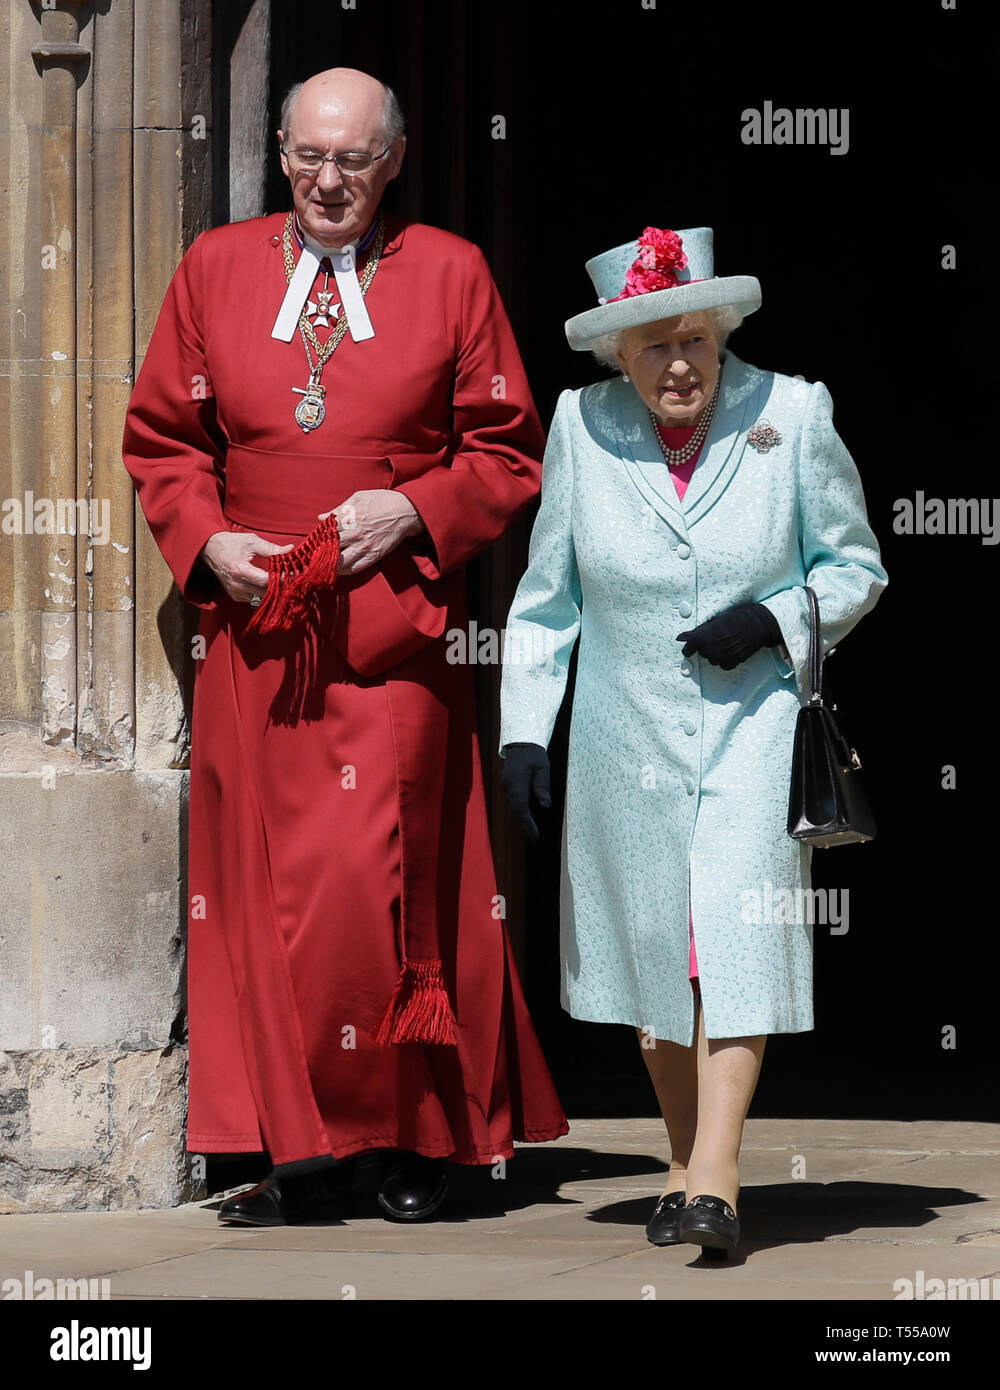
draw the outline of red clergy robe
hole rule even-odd
[[[192,1152],[267,1151],[276,1164],[394,1147],[474,1165],[513,1155],[512,1139],[549,1141],[568,1129],[526,1009],[497,897],[481,777],[471,670],[446,661],[447,630],[468,625],[463,566],[510,525],[539,491],[543,437],[510,325],[479,248],[445,231],[388,217],[383,254],[365,299],[376,336],[358,344],[345,334],[324,369],[326,420],[306,435],[293,418],[309,373],[300,334],[287,344],[269,336],[287,284],[281,243],[284,213],[206,231],[190,248],[172,280],[130,402],[123,451],[149,525],[185,599],[199,606],[205,652],[196,662],[190,789],[188,989],[190,1081],[187,1147]],[[369,569],[338,578],[315,623],[264,635],[246,631],[253,609],[231,600],[198,555],[212,533],[250,530],[278,544],[298,542],[355,490],[393,487],[409,496],[426,528]],[[456,1023],[457,1045],[377,1044],[371,1038],[399,976],[405,933],[433,930]]]

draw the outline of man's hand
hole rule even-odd
[[[257,567],[252,562],[255,556],[268,556],[284,553],[294,548],[292,544],[280,546],[265,540],[253,533],[225,531],[213,534],[201,551],[201,557],[215,573],[229,597],[239,602],[248,602],[254,597],[263,598],[268,582],[268,572]]]
[[[388,489],[355,491],[343,504],[331,510],[336,518],[341,547],[338,573],[351,573],[363,570],[378,562],[404,540],[425,530],[423,524],[414,506],[405,495]],[[319,514],[321,520],[332,513]]]

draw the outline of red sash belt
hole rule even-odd
[[[312,455],[265,451],[231,443],[227,449],[224,512],[228,519],[255,530],[306,536],[316,527],[318,514],[339,506],[355,491],[392,487],[418,476],[445,459],[446,450],[431,454],[413,452],[382,456],[372,455]]]

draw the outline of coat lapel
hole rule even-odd
[[[620,409],[614,412],[614,423],[619,456],[628,476],[649,505],[682,539],[686,538],[686,527],[681,505],[653,429],[647,408],[633,387],[618,380],[613,387],[621,392]]]
[[[705,441],[699,461],[694,470],[682,504],[686,525],[691,526],[708,511],[730,483],[740,463],[747,441],[747,434],[757,417],[764,375],[760,370],[745,363],[726,350],[722,370],[719,401]]]
[[[618,450],[627,474],[649,504],[682,537],[687,537],[687,528],[707,512],[732,480],[746,445],[746,437],[759,412],[764,373],[738,359],[730,350],[724,350],[719,401],[698,463],[695,468],[683,500],[679,500],[646,406],[632,386],[623,385],[622,407],[617,420]]]

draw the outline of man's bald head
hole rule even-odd
[[[288,143],[289,129],[297,103],[304,97],[307,107],[331,103],[348,105],[357,110],[371,114],[377,109],[380,132],[386,144],[393,144],[404,133],[405,123],[397,98],[391,89],[370,75],[354,68],[338,67],[316,74],[304,82],[295,84],[286,94],[281,108],[281,128]]]

